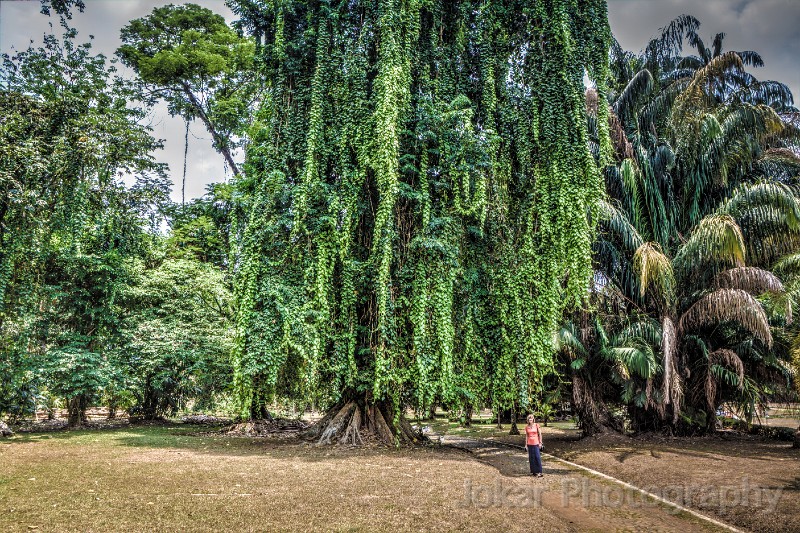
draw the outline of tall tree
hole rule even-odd
[[[591,275],[590,245],[601,186],[597,166],[588,148],[583,79],[587,70],[604,95],[609,37],[605,1],[569,2],[372,0],[358,1],[270,2],[255,9],[253,2],[230,2],[231,7],[262,40],[263,74],[272,87],[247,157],[247,177],[239,185],[254,196],[242,242],[236,293],[240,305],[235,378],[244,417],[262,417],[275,395],[312,396],[333,407],[319,430],[323,442],[334,438],[357,442],[365,429],[389,442],[415,439],[400,414],[409,403],[423,409],[437,399],[451,404],[484,399],[497,407],[528,406],[552,364],[552,340],[563,309],[584,299]],[[601,165],[610,160],[610,145],[603,108],[600,121]],[[483,381],[472,372],[485,368]]]
[[[766,270],[779,257],[797,247],[797,192],[783,184],[797,178],[797,128],[783,121],[775,110],[784,110],[793,103],[791,93],[779,82],[759,82],[744,70],[747,65],[759,64],[754,53],[721,52],[721,37],[717,39],[716,52],[705,50],[706,62],[684,61],[679,55],[684,35],[701,48],[695,33],[700,23],[690,17],[680,17],[668,25],[640,59],[615,48],[612,54],[618,84],[611,102],[611,126],[619,165],[606,170],[606,186],[612,201],[604,205],[600,236],[594,248],[606,319],[618,331],[648,331],[642,338],[661,356],[660,368],[650,375],[615,380],[624,387],[623,397],[637,428],[714,429],[716,405],[723,398],[736,401],[752,414],[754,401],[777,381],[785,380],[786,374],[772,347],[773,337],[765,310],[755,297],[784,291],[781,282]],[[576,403],[586,405],[593,403],[586,387],[579,387]],[[646,65],[636,75],[624,69],[625,57],[629,64]],[[591,430],[598,425],[590,420],[584,425]],[[586,380],[585,373],[577,372],[577,379]],[[749,344],[742,340],[748,333],[752,338]],[[774,89],[775,99],[766,97]]]
[[[252,80],[254,44],[250,39],[242,38],[227,25],[223,17],[195,4],[171,5],[156,8],[146,17],[134,20],[121,31],[122,46],[116,51],[123,63],[134,69],[152,91],[152,97],[166,100],[170,114],[182,116],[188,122],[199,118],[212,137],[214,148],[223,155],[233,175],[241,173],[233,157],[233,151],[238,145],[237,139],[243,135],[251,107],[258,97],[257,84]]]

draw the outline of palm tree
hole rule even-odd
[[[607,395],[611,374],[591,378],[599,387],[581,395],[599,406],[610,400],[624,401],[636,429],[714,427],[716,405],[723,399],[736,401],[749,413],[769,383],[787,379],[787,371],[774,349],[769,310],[758,297],[766,291],[779,300],[784,286],[768,269],[781,256],[800,249],[797,191],[788,185],[800,171],[800,158],[797,154],[798,128],[785,117],[793,117],[791,93],[782,84],[756,81],[744,68],[763,63],[755,52],[723,52],[723,34],[715,37],[712,49],[706,49],[697,34],[698,20],[684,16],[672,21],[638,58],[613,46],[611,60],[617,90],[609,102],[610,127],[618,164],[606,169],[608,200],[601,207],[600,235],[595,245],[597,276],[596,303],[606,325],[617,332],[633,327],[654,332],[644,337],[660,355],[657,375],[631,382]],[[583,353],[604,353],[598,334],[582,338]],[[699,52],[695,58],[681,56],[684,38]],[[628,401],[632,386],[648,401]],[[599,104],[591,92],[586,101],[591,115]],[[589,381],[573,368],[579,389]]]
[[[789,371],[773,350],[773,336],[768,313],[784,321],[792,319],[790,308],[785,305],[779,313],[757,298],[770,293],[775,301],[785,301],[784,287],[779,278],[766,269],[746,265],[747,257],[755,264],[770,264],[780,249],[800,237],[800,202],[791,186],[773,183],[761,183],[741,187],[713,213],[703,219],[670,258],[657,242],[644,242],[622,211],[610,205],[605,206],[605,231],[597,249],[607,269],[598,271],[605,302],[620,302],[621,314],[629,315],[616,339],[644,341],[659,352],[660,360],[654,374],[642,375],[644,382],[629,381],[623,385],[621,399],[627,406],[635,429],[679,428],[700,427],[713,431],[716,406],[723,400],[736,402],[747,416],[752,414],[759,398],[770,382],[787,380]],[[619,321],[609,309],[614,306],[604,305],[608,323]],[[562,341],[559,346],[572,346],[573,353],[589,353]],[[609,345],[603,342],[595,342],[602,353]],[[631,393],[638,386],[639,396],[635,402]]]

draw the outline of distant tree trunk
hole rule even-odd
[[[253,386],[254,391],[250,409],[250,419],[254,421],[257,420],[265,420],[271,422],[274,420],[269,411],[268,406],[268,398],[260,392],[256,392],[263,390],[259,378],[255,378]]]
[[[465,406],[464,411],[463,418],[463,422],[462,427],[471,427],[471,420],[473,413],[473,406],[469,404]]]
[[[436,404],[432,404],[430,407],[429,415],[429,419],[432,420],[434,420],[436,415]]]
[[[116,399],[113,398],[109,400],[108,411],[107,419],[112,420],[116,419],[117,409],[117,404]]]
[[[67,403],[68,413],[68,426],[73,427],[79,426],[86,423],[88,421],[86,415],[87,403],[88,405],[87,398],[83,395],[79,395],[69,399]]]
[[[508,435],[519,435],[520,432],[517,426],[517,408],[518,406],[516,401],[512,406],[511,413],[511,427]]]

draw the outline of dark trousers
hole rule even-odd
[[[537,445],[527,445],[531,473],[536,474],[543,472],[541,457],[540,452],[540,447]]]

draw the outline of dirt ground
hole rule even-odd
[[[760,437],[731,432],[709,437],[674,439],[652,437],[646,438],[633,438],[617,435],[608,435],[597,438],[578,439],[579,433],[568,424],[557,424],[542,429],[546,452],[617,478],[740,528],[759,532],[800,531],[800,450],[792,448],[791,443],[764,439]],[[483,426],[491,438],[522,445],[522,437],[507,436],[508,431],[499,432],[488,426]]]
[[[527,465],[522,452],[486,449],[467,451],[440,445],[410,449],[323,447],[292,440],[213,436],[189,426],[132,426],[124,428],[23,434],[0,441],[0,531],[152,531],[156,530],[207,531],[324,530],[328,531],[491,530],[530,531],[533,523],[538,531],[674,531],[715,530],[690,517],[677,515],[655,504],[639,505],[606,503],[602,508],[581,505],[583,485],[605,495],[605,484],[565,468],[546,465],[547,476],[539,480],[526,475]]]

